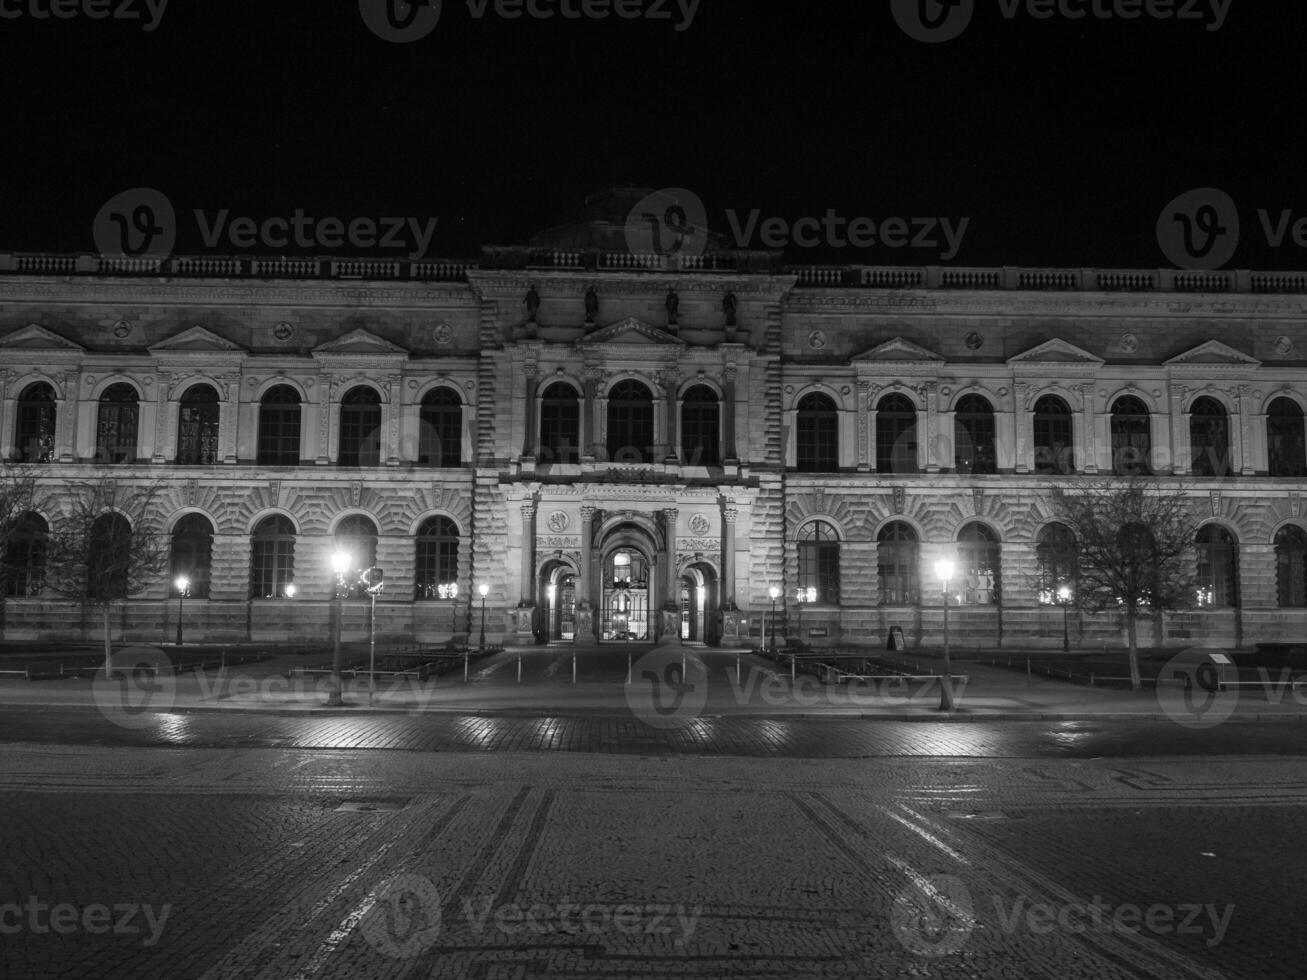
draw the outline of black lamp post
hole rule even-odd
[[[942,585],[944,612],[944,669],[941,681],[941,697],[940,710],[953,710],[954,706],[951,672],[951,658],[948,623],[948,597],[949,583],[954,573],[954,563],[948,559],[942,559],[936,562],[936,571]]]
[[[184,600],[189,588],[190,582],[188,577],[184,575],[179,575],[175,580],[174,584],[177,590],[179,600],[178,617],[176,631],[176,645],[180,646],[183,642],[183,622]]]
[[[780,595],[781,591],[779,587],[774,585],[769,588],[769,594],[771,601],[771,640],[770,647],[773,658],[776,653],[775,637],[776,615],[776,602]]]
[[[341,649],[341,635],[343,612],[344,577],[353,562],[348,552],[338,551],[333,554],[332,565],[335,576],[335,613],[334,644],[331,680],[331,687],[326,704],[330,706],[339,706],[343,705],[341,669],[342,664]]]
[[[1068,607],[1072,596],[1072,591],[1068,585],[1064,584],[1059,587],[1057,594],[1058,599],[1063,611],[1064,628],[1063,647],[1064,653],[1069,653]]]

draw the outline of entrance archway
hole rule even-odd
[[[537,626],[536,632],[537,640],[545,642],[562,641],[572,641],[575,636],[576,586],[577,572],[569,563],[551,558],[541,569],[538,585],[537,608],[543,610],[542,623]]]
[[[696,562],[687,566],[678,579],[679,590],[678,603],[680,611],[680,636],[683,641],[716,646],[720,641],[721,629],[719,609],[720,601],[717,576],[713,567],[705,562]]]
[[[653,563],[643,552],[631,546],[623,545],[614,549],[605,556],[602,570],[600,639],[609,641],[642,642],[650,639],[650,589],[653,582],[652,573]]]

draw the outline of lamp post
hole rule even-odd
[[[951,661],[948,624],[948,597],[949,583],[954,573],[955,567],[953,561],[941,558],[934,567],[941,582],[944,607],[944,668],[941,686],[941,697],[940,710],[953,710],[954,704],[951,682]]]
[[[183,642],[183,617],[184,599],[189,588],[190,582],[189,578],[185,575],[180,575],[176,577],[174,584],[178,594],[179,601],[178,616],[176,632],[176,645],[180,646]]]
[[[771,585],[768,591],[771,601],[771,641],[770,646],[773,657],[776,653],[775,635],[776,615],[776,602],[781,593],[781,589],[775,585]]]
[[[486,599],[490,587],[486,583],[482,583],[478,586],[478,590],[481,597],[481,616],[480,629],[479,652],[484,654],[485,646]]]
[[[334,647],[331,677],[331,688],[326,704],[330,706],[339,706],[343,704],[342,694],[341,661],[341,634],[343,611],[344,576],[352,564],[351,556],[346,551],[336,551],[333,555],[331,561],[335,577],[335,612]]]
[[[1072,595],[1072,591],[1068,585],[1062,584],[1057,591],[1057,596],[1063,611],[1064,630],[1063,643],[1063,647],[1064,653],[1069,653],[1068,606]]]

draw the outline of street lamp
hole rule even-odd
[[[954,575],[955,567],[953,561],[948,559],[939,559],[935,565],[936,573],[941,582],[944,607],[944,669],[941,686],[941,699],[940,710],[953,710],[954,704],[951,682],[951,661],[948,626],[948,598],[949,582]]]
[[[1069,651],[1068,606],[1072,596],[1072,589],[1066,584],[1062,584],[1057,591],[1057,597],[1063,610],[1064,629],[1063,646],[1064,653]]]
[[[190,584],[189,578],[185,575],[178,575],[175,580],[174,584],[178,593],[179,603],[178,616],[176,632],[176,645],[180,646],[183,642],[183,609],[184,599],[188,591]]]
[[[781,589],[775,585],[771,585],[768,591],[771,601],[771,652],[774,658],[776,651],[775,636],[776,614],[776,602],[781,593]]]
[[[486,598],[490,587],[486,583],[482,583],[478,586],[478,590],[481,597],[481,618],[480,631],[479,652],[484,654],[485,646]]]
[[[339,706],[343,704],[341,670],[341,632],[343,613],[344,576],[353,563],[349,553],[339,549],[332,555],[331,564],[336,577],[335,590],[335,612],[334,647],[330,689],[327,706]]]

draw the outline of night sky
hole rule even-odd
[[[207,245],[193,215],[339,217],[438,219],[428,255],[471,258],[482,244],[516,244],[572,214],[588,194],[613,186],[686,187],[703,201],[710,227],[733,238],[728,216],[871,218],[969,220],[950,265],[1170,267],[1157,241],[1156,224],[1165,204],[1191,188],[1218,187],[1236,204],[1243,232],[1228,268],[1307,269],[1307,253],[1287,230],[1281,248],[1269,247],[1258,211],[1265,208],[1273,226],[1307,216],[1303,170],[1304,4],[1231,0],[1061,0],[1071,19],[1050,0],[977,0],[970,21],[956,39],[925,44],[899,25],[889,2],[776,3],[701,0],[688,22],[681,0],[621,0],[640,18],[564,18],[583,0],[534,0],[552,19],[500,17],[493,5],[445,1],[431,33],[407,44],[385,40],[368,26],[358,0],[170,0],[161,13],[143,0],[0,0],[0,70],[4,84],[0,251],[95,252],[95,218],[110,197],[139,186],[159,189],[177,210],[177,253],[297,253],[296,247]],[[940,265],[942,249],[877,245],[785,249],[789,262]],[[46,18],[52,2],[68,3],[72,19]],[[97,1],[127,17],[90,18]],[[1168,20],[1148,15],[1149,3],[1173,13]],[[378,17],[389,0],[367,0]],[[400,6],[398,16],[431,14]],[[925,0],[928,14],[949,12]]]

